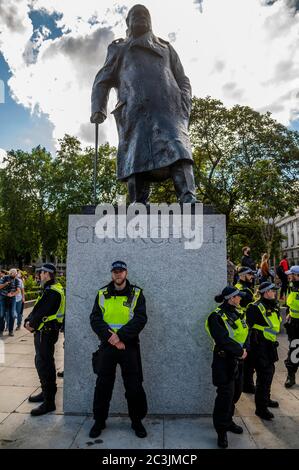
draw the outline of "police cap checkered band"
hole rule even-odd
[[[253,274],[254,272],[251,268],[247,267],[242,267],[238,270],[238,274],[241,275],[249,274]]]
[[[127,266],[125,262],[119,260],[114,262],[113,262],[111,266],[111,271],[118,269],[121,270],[127,270]]]
[[[264,293],[270,290],[276,290],[280,289],[273,283],[269,282],[265,282],[260,285],[259,290],[260,293]]]
[[[43,272],[56,273],[56,269],[54,265],[50,263],[45,263],[39,268],[35,270],[40,272],[43,271]]]
[[[239,290],[239,289],[235,289],[230,293],[229,293],[226,295],[224,295],[225,300],[227,300],[231,298],[236,296],[245,297],[246,294]]]

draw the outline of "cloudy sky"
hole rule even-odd
[[[5,150],[20,148],[28,151],[39,143],[54,153],[58,139],[66,133],[78,136],[85,145],[93,145],[94,127],[89,123],[90,109],[90,93],[95,74],[104,61],[108,44],[113,40],[125,35],[125,19],[127,11],[137,1],[89,0],[80,1],[60,0],[0,0],[0,164]],[[185,70],[191,81],[194,95],[201,97],[210,96],[221,99],[227,107],[237,104],[248,105],[262,112],[271,111],[274,117],[283,124],[299,130],[299,0],[144,0],[152,15],[153,30],[156,35],[170,41],[179,54]],[[114,121],[111,115],[100,128],[100,141],[118,144]],[[115,103],[115,95],[111,93],[110,111]]]

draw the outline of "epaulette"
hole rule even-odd
[[[132,289],[136,288],[140,290],[141,292],[142,290],[142,288],[136,285],[132,285],[131,283],[131,287]]]
[[[117,38],[119,39],[114,39],[116,40],[112,41],[112,44],[118,44],[124,42],[124,39],[122,38]]]

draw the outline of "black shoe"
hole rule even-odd
[[[269,399],[267,405],[268,407],[273,408],[278,408],[279,406],[279,405],[278,401],[276,401]]]
[[[40,394],[34,396],[30,396],[28,399],[28,401],[33,403],[44,402],[44,397],[43,392],[38,393]]]
[[[243,428],[240,426],[233,422],[232,422],[228,429],[227,430],[235,434],[242,434],[243,432]]]
[[[255,412],[256,415],[265,420],[272,420],[274,417],[273,413],[272,413],[266,408],[262,410],[258,410],[258,408]]]
[[[226,448],[228,447],[228,443],[227,434],[226,432],[220,432],[222,433],[218,433],[218,438],[217,443],[218,447],[222,448]]]
[[[10,331],[9,334],[9,336],[13,337],[14,335],[13,331]]]
[[[246,393],[251,394],[255,394],[256,388],[254,384],[247,384],[249,385],[244,385],[243,388],[243,392]]]
[[[285,384],[284,384],[286,388],[290,388],[294,385],[296,384],[295,378],[295,374],[288,374]]]
[[[54,402],[43,402],[40,406],[32,410],[31,411],[31,415],[34,416],[40,416],[56,410],[56,407]]]
[[[137,437],[141,438],[145,438],[147,435],[146,429],[144,427],[141,421],[137,422],[133,422],[131,426],[133,430],[134,430]]]
[[[91,429],[89,433],[89,437],[91,438],[95,438],[99,436],[100,436],[102,430],[106,428],[105,423],[97,421],[95,421],[95,422]]]
[[[63,378],[64,376],[64,371],[61,371],[57,373],[57,375],[59,378]]]

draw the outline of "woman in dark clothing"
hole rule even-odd
[[[211,312],[206,321],[206,330],[212,338],[214,342],[212,373],[213,385],[217,386],[217,394],[213,414],[213,421],[215,429],[218,435],[218,446],[225,449],[228,445],[227,436],[227,430],[240,435],[243,431],[242,427],[235,424],[233,420],[235,405],[241,396],[243,381],[243,360],[247,357],[246,344],[248,333],[248,329],[245,318],[242,312],[238,310],[239,304],[241,299],[245,294],[234,287],[229,286],[224,288],[221,294],[215,297],[215,301],[222,304],[212,312]]]

